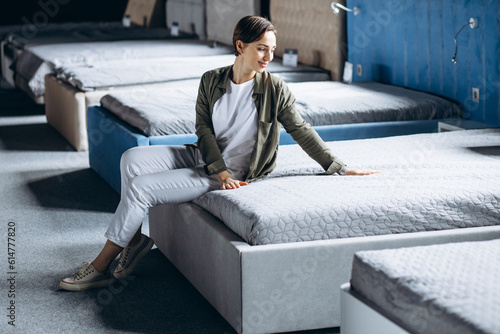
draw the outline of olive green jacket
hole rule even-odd
[[[285,83],[279,78],[266,72],[256,74],[255,79],[253,95],[258,113],[258,126],[256,143],[252,154],[248,173],[245,181],[249,182],[262,177],[271,172],[276,164],[281,126],[282,124],[285,129],[310,157],[319,163],[325,170],[327,174],[332,174],[342,169],[344,165],[330,150],[312,127],[304,121],[295,108],[295,99]],[[227,169],[216,141],[212,121],[212,115],[216,101],[220,99],[226,91],[227,83],[233,65],[206,72],[203,76],[200,83],[196,106],[196,133],[198,137],[197,146],[200,150],[205,164],[205,169],[208,174],[217,174]]]

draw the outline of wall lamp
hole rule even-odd
[[[360,14],[360,8],[356,6],[351,9],[348,8],[341,4],[337,2],[332,2],[331,5],[332,10],[335,15],[337,15],[340,13],[340,9],[342,9],[347,12],[352,12],[355,16],[359,14]]]
[[[453,63],[456,63],[456,60],[458,49],[457,37],[462,30],[468,25],[469,25],[471,29],[476,29],[478,26],[478,22],[477,18],[475,18],[471,17],[468,22],[461,27],[456,34],[454,38],[455,46],[455,52],[453,57],[452,60]]]

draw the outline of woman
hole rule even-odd
[[[368,175],[378,171],[350,168],[333,155],[310,125],[305,122],[295,109],[295,99],[284,82],[264,70],[273,59],[276,46],[276,32],[269,20],[256,16],[247,16],[240,20],[234,29],[233,46],[236,57],[233,65],[213,70],[204,74],[201,80],[196,105],[196,124],[197,144],[188,146],[158,146],[136,147],[124,153],[121,160],[122,193],[120,203],[105,235],[108,239],[103,249],[92,263],[88,263],[73,275],[61,281],[60,288],[76,291],[108,285],[114,277],[120,279],[130,274],[138,262],[152,247],[154,241],[141,233],[141,224],[148,207],[169,203],[179,203],[193,200],[209,191],[217,189],[227,190],[236,189],[268,174],[275,168],[281,124],[300,146],[330,174],[351,175]],[[110,263],[121,253],[117,267],[112,276],[109,270]]]

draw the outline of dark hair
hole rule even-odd
[[[234,29],[233,36],[233,47],[235,55],[237,56],[240,54],[237,48],[236,43],[237,40],[240,40],[244,43],[251,43],[260,39],[264,33],[268,31],[272,31],[276,34],[277,32],[272,23],[268,20],[262,17],[258,16],[246,16],[241,19],[236,25]]]

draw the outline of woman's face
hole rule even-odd
[[[273,60],[274,56],[274,51],[276,47],[276,34],[272,31],[268,31],[263,34],[261,39],[247,44],[241,43],[242,49],[239,56],[243,58],[243,61],[246,67],[251,70],[256,72],[261,73],[265,70],[268,64]]]

